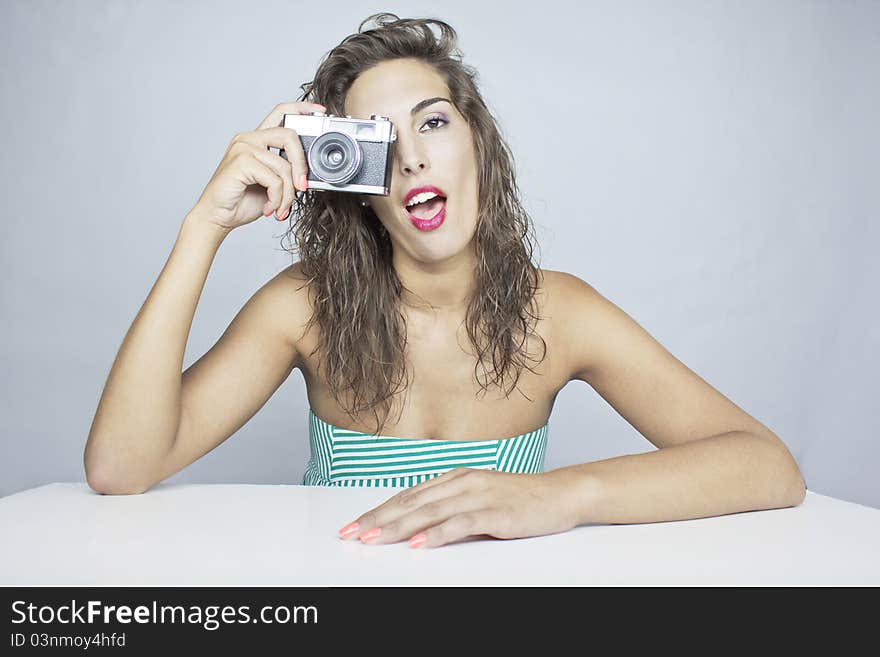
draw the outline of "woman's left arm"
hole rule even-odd
[[[613,524],[658,522],[708,517],[740,512],[796,506],[804,500],[806,488],[796,463],[782,441],[743,431],[732,431],[645,453],[630,455],[560,468],[545,474],[558,480],[576,524],[599,523]]]
[[[422,540],[418,546],[436,547],[468,536],[486,534],[502,538],[527,537],[559,532],[587,523],[641,523],[688,519],[799,505],[807,489],[796,462],[781,439],[684,365],[623,311],[578,277],[554,271],[552,313],[557,333],[553,339],[571,380],[584,380],[658,450],[559,468],[540,474],[525,475],[460,468],[399,493],[341,530],[342,538],[358,537],[369,543],[392,543],[415,536]]]
[[[785,444],[775,433],[751,416],[683,364],[627,314],[584,281],[572,275],[558,273],[557,295],[564,317],[563,330],[568,332],[565,360],[571,379],[585,381],[658,450],[566,467],[547,473],[568,482],[577,523],[642,523],[695,518],[799,505],[807,489],[797,464]]]

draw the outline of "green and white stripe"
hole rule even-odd
[[[517,473],[542,473],[549,422],[537,430],[511,438],[483,441],[471,441],[399,438],[366,434],[336,427],[318,418],[309,408],[309,435],[311,454],[303,479],[303,485],[364,487],[411,487],[457,467],[465,467]]]

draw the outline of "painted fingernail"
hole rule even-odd
[[[267,210],[269,211],[264,212],[264,216],[268,217],[269,216],[273,213],[273,210],[271,209]]]
[[[289,208],[285,208],[281,213],[276,216],[279,221],[283,220],[288,216],[289,212]]]
[[[302,174],[300,178],[300,185],[303,190],[304,191],[308,189],[308,180],[306,175]]]
[[[381,528],[376,527],[371,529],[360,536],[360,540],[363,542],[369,541],[378,537],[381,532]]]
[[[409,543],[412,548],[417,548],[423,545],[427,540],[426,533],[420,533],[409,539]]]
[[[359,523],[356,521],[347,525],[338,531],[341,538],[347,538],[351,535],[355,533],[359,530]]]

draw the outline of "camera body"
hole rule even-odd
[[[308,185],[310,190],[349,192],[363,194],[388,195],[390,191],[394,149],[396,141],[396,133],[393,123],[386,117],[373,114],[369,120],[329,115],[322,112],[313,112],[309,114],[283,114],[282,126],[295,130],[303,147],[308,167]],[[281,148],[278,154],[286,159],[285,151]]]

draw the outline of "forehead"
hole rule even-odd
[[[429,65],[415,60],[402,59],[382,62],[360,74],[351,86],[345,99],[345,112],[353,116],[367,116],[374,113],[388,116],[407,117],[411,108],[422,99],[436,96],[449,97],[447,87],[441,75]]]

